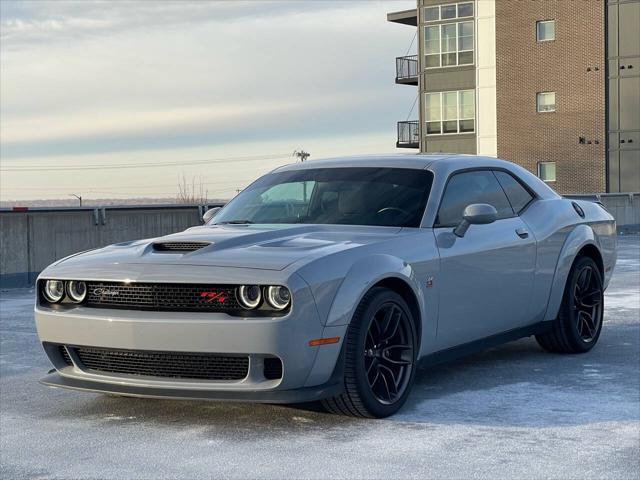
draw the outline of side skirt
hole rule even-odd
[[[421,358],[418,363],[420,368],[423,368],[447,362],[513,341],[530,336],[546,332],[551,328],[553,322],[540,322],[532,325],[515,329],[457,346],[429,354]]]

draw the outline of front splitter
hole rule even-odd
[[[183,400],[199,400],[289,404],[312,402],[341,394],[343,390],[343,382],[332,382],[322,385],[289,390],[253,391],[187,390],[189,389],[182,389],[132,386],[119,384],[112,384],[72,378],[63,376],[54,371],[40,380],[42,384],[52,387],[106,394],[111,394],[134,397]]]

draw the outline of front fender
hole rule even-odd
[[[331,305],[326,321],[326,326],[337,326],[349,324],[358,305],[368,290],[374,285],[382,280],[389,278],[397,278],[408,284],[417,300],[420,308],[423,313],[424,299],[419,282],[411,266],[399,258],[385,254],[375,254],[360,259],[351,266],[338,289]]]
[[[385,254],[374,254],[362,258],[355,262],[346,273],[335,294],[327,315],[323,336],[325,338],[336,336],[341,338],[339,343],[322,347],[319,351],[313,368],[308,377],[305,386],[319,385],[329,380],[332,371],[342,366],[336,364],[342,349],[348,326],[359,303],[372,286],[384,279],[394,278],[404,281],[411,289],[418,303],[421,317],[423,318],[425,300],[416,275],[411,266],[399,258]]]
[[[568,276],[574,261],[579,251],[586,245],[593,245],[600,250],[597,238],[592,229],[587,225],[581,224],[568,234],[559,255],[553,279],[547,308],[544,319],[546,321],[555,320],[558,315]]]

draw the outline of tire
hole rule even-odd
[[[542,334],[536,335],[536,339],[540,346],[547,351],[555,353],[584,353],[592,349],[598,341],[602,329],[604,305],[604,294],[602,276],[596,263],[589,257],[580,256],[575,260],[568,277],[558,317],[553,323],[551,330]]]
[[[357,417],[382,418],[396,413],[404,404],[412,387],[416,368],[417,340],[415,322],[410,310],[402,297],[389,289],[377,287],[370,290],[364,297],[357,308],[347,331],[345,341],[344,390],[342,394],[322,401],[324,408],[331,413]]]

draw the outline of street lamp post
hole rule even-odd
[[[80,195],[74,194],[70,194],[70,196],[72,196],[78,199],[79,201],[79,206],[82,207],[82,196]]]

